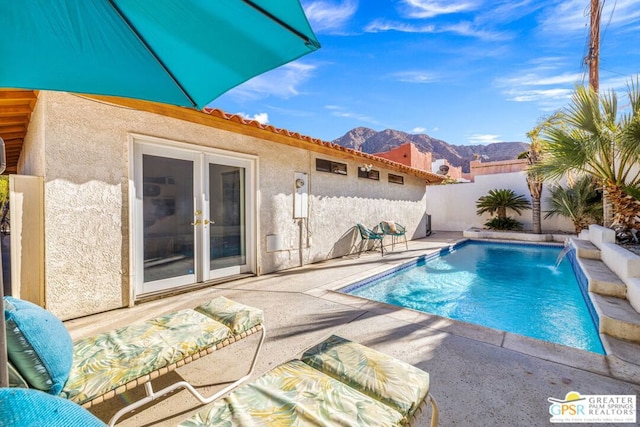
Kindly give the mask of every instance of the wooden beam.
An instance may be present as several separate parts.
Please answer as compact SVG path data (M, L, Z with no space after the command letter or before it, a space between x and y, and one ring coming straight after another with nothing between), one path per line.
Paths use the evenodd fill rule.
M0 89L0 100L12 99L19 100L37 100L37 95L35 91L29 90L7 89Z
M5 116L26 115L30 115L33 109L27 105L25 106L2 106L0 109L0 117Z

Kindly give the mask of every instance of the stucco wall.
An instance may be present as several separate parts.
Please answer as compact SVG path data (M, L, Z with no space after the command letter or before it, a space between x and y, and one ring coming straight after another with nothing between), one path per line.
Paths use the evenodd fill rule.
M412 143L405 143L386 152L378 153L374 155L381 157L403 164L419 169L428 171L432 171L432 153L428 152L422 152Z
M475 204L479 197L486 195L489 190L503 188L511 189L518 195L524 195L527 199L532 200L526 183L526 172L520 172L510 173L476 176L475 182L469 183L435 186L427 186L427 213L432 216L432 226L433 230L452 231L458 231L467 229L471 227L482 227L487 220L491 218L490 214L477 215ZM542 232L551 232L560 231L573 232L573 225L568 219L555 216L546 220L542 214ZM522 223L524 230L532 230L532 215L531 210L525 210L520 217L514 211L508 211L508 215L513 217ZM550 195L546 183L542 195L541 207L544 212L547 208L545 199Z
M120 307L130 303L129 262L129 135L133 133L258 156L258 273L266 273L349 253L358 241L353 226L359 221L371 226L384 219L392 219L407 225L410 236L424 237L425 186L423 180L405 176L405 186L387 182L387 172L382 170L380 182L356 177L358 163L325 156L318 157L348 164L348 176L314 171L316 154L306 150L150 113L113 106L67 93L41 92L36 110L44 111L44 134L42 145L46 156L45 179L45 271L47 308L63 319L67 319ZM293 218L294 172L309 173L309 218L301 220ZM281 250L266 252L266 235L278 235L283 243ZM36 145L24 149L23 158L29 158L40 149Z

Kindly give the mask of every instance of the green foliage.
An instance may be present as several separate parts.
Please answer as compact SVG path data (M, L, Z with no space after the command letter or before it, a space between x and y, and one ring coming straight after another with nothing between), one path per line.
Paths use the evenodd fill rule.
M578 87L573 95L571 104L565 109L556 113L553 120L544 123L540 129L540 143L544 154L540 162L530 167L534 172L542 174L546 179L558 180L564 176L580 176L586 174L598 179L606 186L620 186L629 185L633 187L640 185L640 175L634 169L640 157L640 92L638 83L632 83L628 86L625 112L619 112L617 94L613 90L600 94L582 86Z
M5 202L9 199L9 176L7 175L0 175L0 206L3 206Z
M577 234L583 229L594 223L599 224L602 222L602 195L592 177L588 176L583 176L572 185L566 187L558 186L551 189L551 195L547 199L550 209L546 211L545 219L555 215L570 218L574 225L574 228Z
M637 200L640 200L640 186L634 186L626 185L624 186L623 187L623 191L628 195L632 197Z
M449 176L446 176L445 179L438 185L445 185L458 184L461 183L454 179Z
M509 217L503 218L494 217L489 220L484 224L488 229L501 230L522 230L522 224L513 218Z
M486 212L492 215L497 213L497 217L502 220L507 218L506 211L509 209L515 211L519 216L522 210L530 209L531 205L529 201L522 195L516 195L514 191L510 189L493 189L488 191L488 195L480 197L476 202L477 214L480 215Z

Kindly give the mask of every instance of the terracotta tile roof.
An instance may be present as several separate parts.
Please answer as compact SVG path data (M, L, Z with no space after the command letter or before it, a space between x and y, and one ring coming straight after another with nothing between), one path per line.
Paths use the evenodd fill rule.
M226 113L222 110L213 108L205 108L202 112L215 117L255 128L296 139L312 144L349 154L355 158L363 158L377 165L384 165L391 169L401 172L425 178L429 183L438 183L443 181L445 177L426 171L414 168L380 157L342 146L337 144L284 129L261 123L255 120L245 118L239 115Z

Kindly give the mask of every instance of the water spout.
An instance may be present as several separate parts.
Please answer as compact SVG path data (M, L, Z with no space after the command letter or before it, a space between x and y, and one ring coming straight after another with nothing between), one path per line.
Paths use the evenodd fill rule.
M556 269L557 268L563 260L571 248L569 245L565 245L559 254L555 264Z

